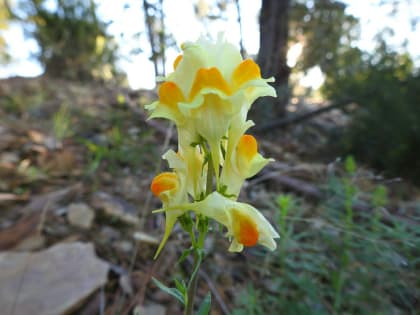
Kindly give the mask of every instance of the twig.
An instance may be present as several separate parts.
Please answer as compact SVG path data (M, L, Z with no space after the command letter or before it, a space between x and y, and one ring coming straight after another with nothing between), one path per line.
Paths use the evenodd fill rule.
M237 22L239 26L239 30L240 38L239 42L240 46L240 52L243 58L246 58L246 51L244 47L243 40L243 30L241 16L241 11L240 7L239 0L235 0L235 4L237 13Z
M230 311L226 304L224 302L218 290L208 275L202 270L201 271L200 269L199 274L206 282L212 294L219 305L221 310L222 310L223 314L228 315L230 314Z
M274 172L267 170L263 170L260 176L248 182L248 186L247 187L255 185L255 184L269 180L272 180L281 185L293 190L306 196L307 197L319 200L326 196L320 189L311 184L301 180L293 178L289 176L285 175L281 175L285 171L274 171Z
M48 211L48 209L50 205L50 201L48 199L43 209L42 210L38 226L37 227L37 231L38 235L41 235L43 230L46 218L46 215Z
M10 193L0 193L0 202L18 201L23 201L28 199L28 195L27 194L23 195L19 195Z
M131 309L136 305L142 305L144 301L144 297L146 293L146 289L152 277L152 276L157 268L160 256L153 262L153 263L149 268L146 278L142 283L142 285L138 292L126 309L121 312L121 314L126 315L128 315Z
M30 202L24 207L18 210L21 213L26 214L36 212L44 209L46 203L55 204L63 200L68 198L77 193L81 191L83 187L82 183L77 183L73 185L59 190L54 191L32 198Z

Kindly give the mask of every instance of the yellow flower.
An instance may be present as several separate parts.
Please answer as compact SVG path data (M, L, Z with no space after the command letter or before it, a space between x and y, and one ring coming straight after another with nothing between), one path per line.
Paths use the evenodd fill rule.
M164 207L168 207L173 205L185 203L187 200L186 195L183 190L178 175L174 172L163 172L156 176L152 181L150 188L152 192L156 197L160 198L162 202ZM178 217L184 213L185 211L178 209L166 213L165 227L165 231L164 235L155 255L155 259L159 254L169 237L172 230L176 222Z
M170 168L176 171L179 177L181 177L184 179L186 187L186 191L194 200L198 199L201 194L205 191L206 178L206 174L207 166L203 167L204 160L204 156L198 147L193 147L189 146L182 152L176 153L172 150L167 151L162 157L167 160Z
M171 197L179 190L179 182L176 174L172 172L165 172L156 176L153 180L150 187L153 194L161 199L163 203L167 203Z
M176 123L180 135L183 129L188 129L193 138L199 135L207 141L210 147L216 179L219 175L219 167L222 163L220 146L222 138L226 136L231 124L233 117L242 111L245 116L254 100L261 96L275 96L275 90L267 84L271 79L262 79L259 67L255 62L249 59L243 60L237 48L219 38L215 44L202 38L195 43L187 43L182 46L183 54L174 61L174 72L169 75L159 89L159 100L145 107L151 111L151 118L159 117L169 119ZM186 144L179 143L185 149Z
M266 247L270 250L274 250L276 246L275 238L279 238L278 234L272 226L262 214L256 209L250 205L232 200L223 196L217 192L214 192L202 201L177 206L186 211L191 210L210 218L226 226L227 230L227 237L232 239L229 251L234 252L238 252L242 251L244 247L248 247L260 244ZM156 210L157 211L165 211L170 214L173 208L166 209Z
M190 210L213 219L227 227L227 236L232 240L229 251L241 251L243 247L261 244L273 251L276 247L275 238L280 236L258 210L247 204L238 202L233 198L224 197L221 193L237 196L245 179L255 175L270 161L259 154L257 141L253 136L245 134L246 130L254 124L247 117L248 112L255 99L261 96L276 96L275 91L268 83L272 79L263 79L258 65L250 59L243 60L237 48L219 38L215 44L202 38L196 42L182 45L183 54L177 57L174 62L174 71L165 78L158 91L159 99L146 107L150 112L150 118L164 118L172 121L176 124L178 135L178 151L169 150L164 156L173 172L164 172L155 177L151 185L152 192L161 199L166 217L165 233L155 257L159 254L167 240L174 225L180 216ZM203 200L204 194L212 190L212 178L207 181L207 176L212 176L213 172L216 178L216 187L220 192L213 192ZM213 164L205 163L211 159Z
M274 159L265 159L261 154L258 153L258 144L256 140L252 135L244 134L238 139L234 136L228 138L229 142L224 165L221 176L221 184L227 187L226 194L238 196L241 188L245 179L249 178L255 175L268 163Z

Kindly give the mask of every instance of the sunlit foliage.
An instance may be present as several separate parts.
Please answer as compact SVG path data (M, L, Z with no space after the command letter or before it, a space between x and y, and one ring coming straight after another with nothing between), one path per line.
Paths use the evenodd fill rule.
M54 77L84 80L98 78L107 80L113 78L116 74L115 62L117 45L106 32L106 24L97 17L95 4L93 0L75 0L57 1L31 0L18 2L17 8L13 10L13 18L24 22L27 32L36 40L40 47L40 53L36 56L44 67L47 74Z

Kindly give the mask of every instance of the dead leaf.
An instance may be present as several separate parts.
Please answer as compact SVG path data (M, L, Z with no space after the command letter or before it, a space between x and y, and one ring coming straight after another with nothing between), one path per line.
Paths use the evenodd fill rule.
M5 250L14 248L16 246L27 238L37 233L37 228L40 220L41 214L40 212L36 213L33 213L21 219L15 224L1 231L0 232L0 250Z

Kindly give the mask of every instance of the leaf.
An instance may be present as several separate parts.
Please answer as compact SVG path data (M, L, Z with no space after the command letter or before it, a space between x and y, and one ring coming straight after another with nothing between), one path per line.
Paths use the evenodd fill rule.
M174 288L170 288L165 285L153 277L152 280L156 286L158 286L161 290L174 297L184 305L185 303L183 295L178 289Z
M184 281L182 279L181 281L177 279L174 279L175 285L179 292L180 292L184 297L187 291L186 285Z
M191 247L189 248L184 250L182 254L177 263L179 264L183 262L191 253L194 249L195 248Z
M207 315L210 313L211 303L211 294L212 293L208 292L204 299L201 303L198 311L198 315Z

